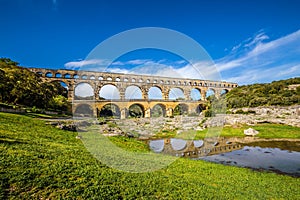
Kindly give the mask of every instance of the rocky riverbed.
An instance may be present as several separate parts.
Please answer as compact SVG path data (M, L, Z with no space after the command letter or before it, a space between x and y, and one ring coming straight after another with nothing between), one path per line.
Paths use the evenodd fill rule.
M283 124L293 126L300 127L300 105L293 105L295 106L282 107L278 107L274 106L266 107L245 108L239 109L231 109L230 111L234 113L235 113L240 110L241 110L245 113L250 113L248 114L230 114L225 116L225 124L233 125L236 124L247 124L268 123Z
M98 122L94 121L93 124L99 123L101 133L108 136L121 135L126 135L130 137L138 137L144 139L150 138L159 132L167 132L174 131L179 134L188 130L202 130L211 127L228 125L235 126L233 125L243 124L254 125L260 123L269 123L282 124L300 127L300 105L293 105L295 106L283 107L259 107L253 108L231 109L230 112L235 113L245 113L243 114L231 114L217 115L216 117L206 118L201 114L198 116L176 116L172 118L166 118L162 117L154 118L142 118L120 119L111 120L103 122ZM51 124L61 129L74 131L79 130L87 124L85 123L74 120L61 120L57 122L51 122Z

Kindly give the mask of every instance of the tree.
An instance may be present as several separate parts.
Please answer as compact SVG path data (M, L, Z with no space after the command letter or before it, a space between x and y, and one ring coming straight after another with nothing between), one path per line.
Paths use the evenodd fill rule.
M49 108L56 109L66 109L67 106L66 103L67 92L65 88L61 86L59 82L47 83L43 83L40 77L36 74L32 72L25 68L17 66L18 63L11 60L7 58L0 58L0 101L6 103L10 104L27 106L32 107L34 106L38 108L49 109Z

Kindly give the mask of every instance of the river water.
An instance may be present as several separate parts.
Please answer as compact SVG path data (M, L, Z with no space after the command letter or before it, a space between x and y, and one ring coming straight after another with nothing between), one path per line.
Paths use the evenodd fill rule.
M257 146L244 146L242 149L220 154L201 157L199 159L223 164L249 168L256 169L261 170L259 169L273 171L279 173L283 173L295 176L300 178L300 152L278 149L280 148L264 148Z
M246 144L229 144L228 142L231 138L223 138L223 142L217 143L213 146L208 146L204 140L185 140L172 138L168 139L153 140L149 141L150 149L157 153L165 153L182 157L190 158L196 160L203 160L222 164L249 168L257 170L263 170L272 171L278 173L286 174L297 177L300 177L300 147L299 142L287 141L266 141L254 142ZM210 153L203 153L208 152Z

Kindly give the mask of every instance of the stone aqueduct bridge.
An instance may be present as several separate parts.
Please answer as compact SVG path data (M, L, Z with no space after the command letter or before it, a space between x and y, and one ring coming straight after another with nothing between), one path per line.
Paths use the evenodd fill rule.
M68 88L68 99L72 104L73 114L80 106L89 106L94 116L99 115L99 111L107 104L115 104L119 110L121 118L126 118L130 107L136 104L140 106L144 113L144 117L151 117L151 110L158 104L163 110L164 115L168 116L172 116L175 108L179 105L184 105L187 109L187 113L199 113L206 100L206 95L208 90L213 90L217 98L222 94L227 92L238 86L236 83L191 79L185 79L164 77L143 75L125 74L118 73L100 72L85 71L65 70L66 69L57 70L37 68L29 68L29 70L38 74L39 74L43 81L48 82L57 81L64 82ZM76 99L75 92L77 86L83 83L87 83L93 88L94 94L94 100L80 100ZM98 96L101 88L106 85L113 85L118 89L120 98L111 100L103 99ZM126 89L130 86L135 86L139 88L142 94L142 99L126 99ZM149 88L156 87L161 90L162 98L160 99L149 99L148 96ZM179 88L183 93L185 97L184 99L169 99L170 91L174 88ZM193 100L191 97L191 91L194 89L198 90L202 98L198 100Z

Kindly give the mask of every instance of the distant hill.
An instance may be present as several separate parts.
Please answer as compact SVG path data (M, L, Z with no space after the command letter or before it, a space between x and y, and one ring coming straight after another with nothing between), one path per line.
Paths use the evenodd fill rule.
M300 104L300 77L296 77L298 78L293 78L285 80L275 81L271 83L263 84L255 84L237 87L230 91L226 96L227 101L228 103L227 107L230 108L253 107L262 106L270 106L274 105L285 106L296 104Z

